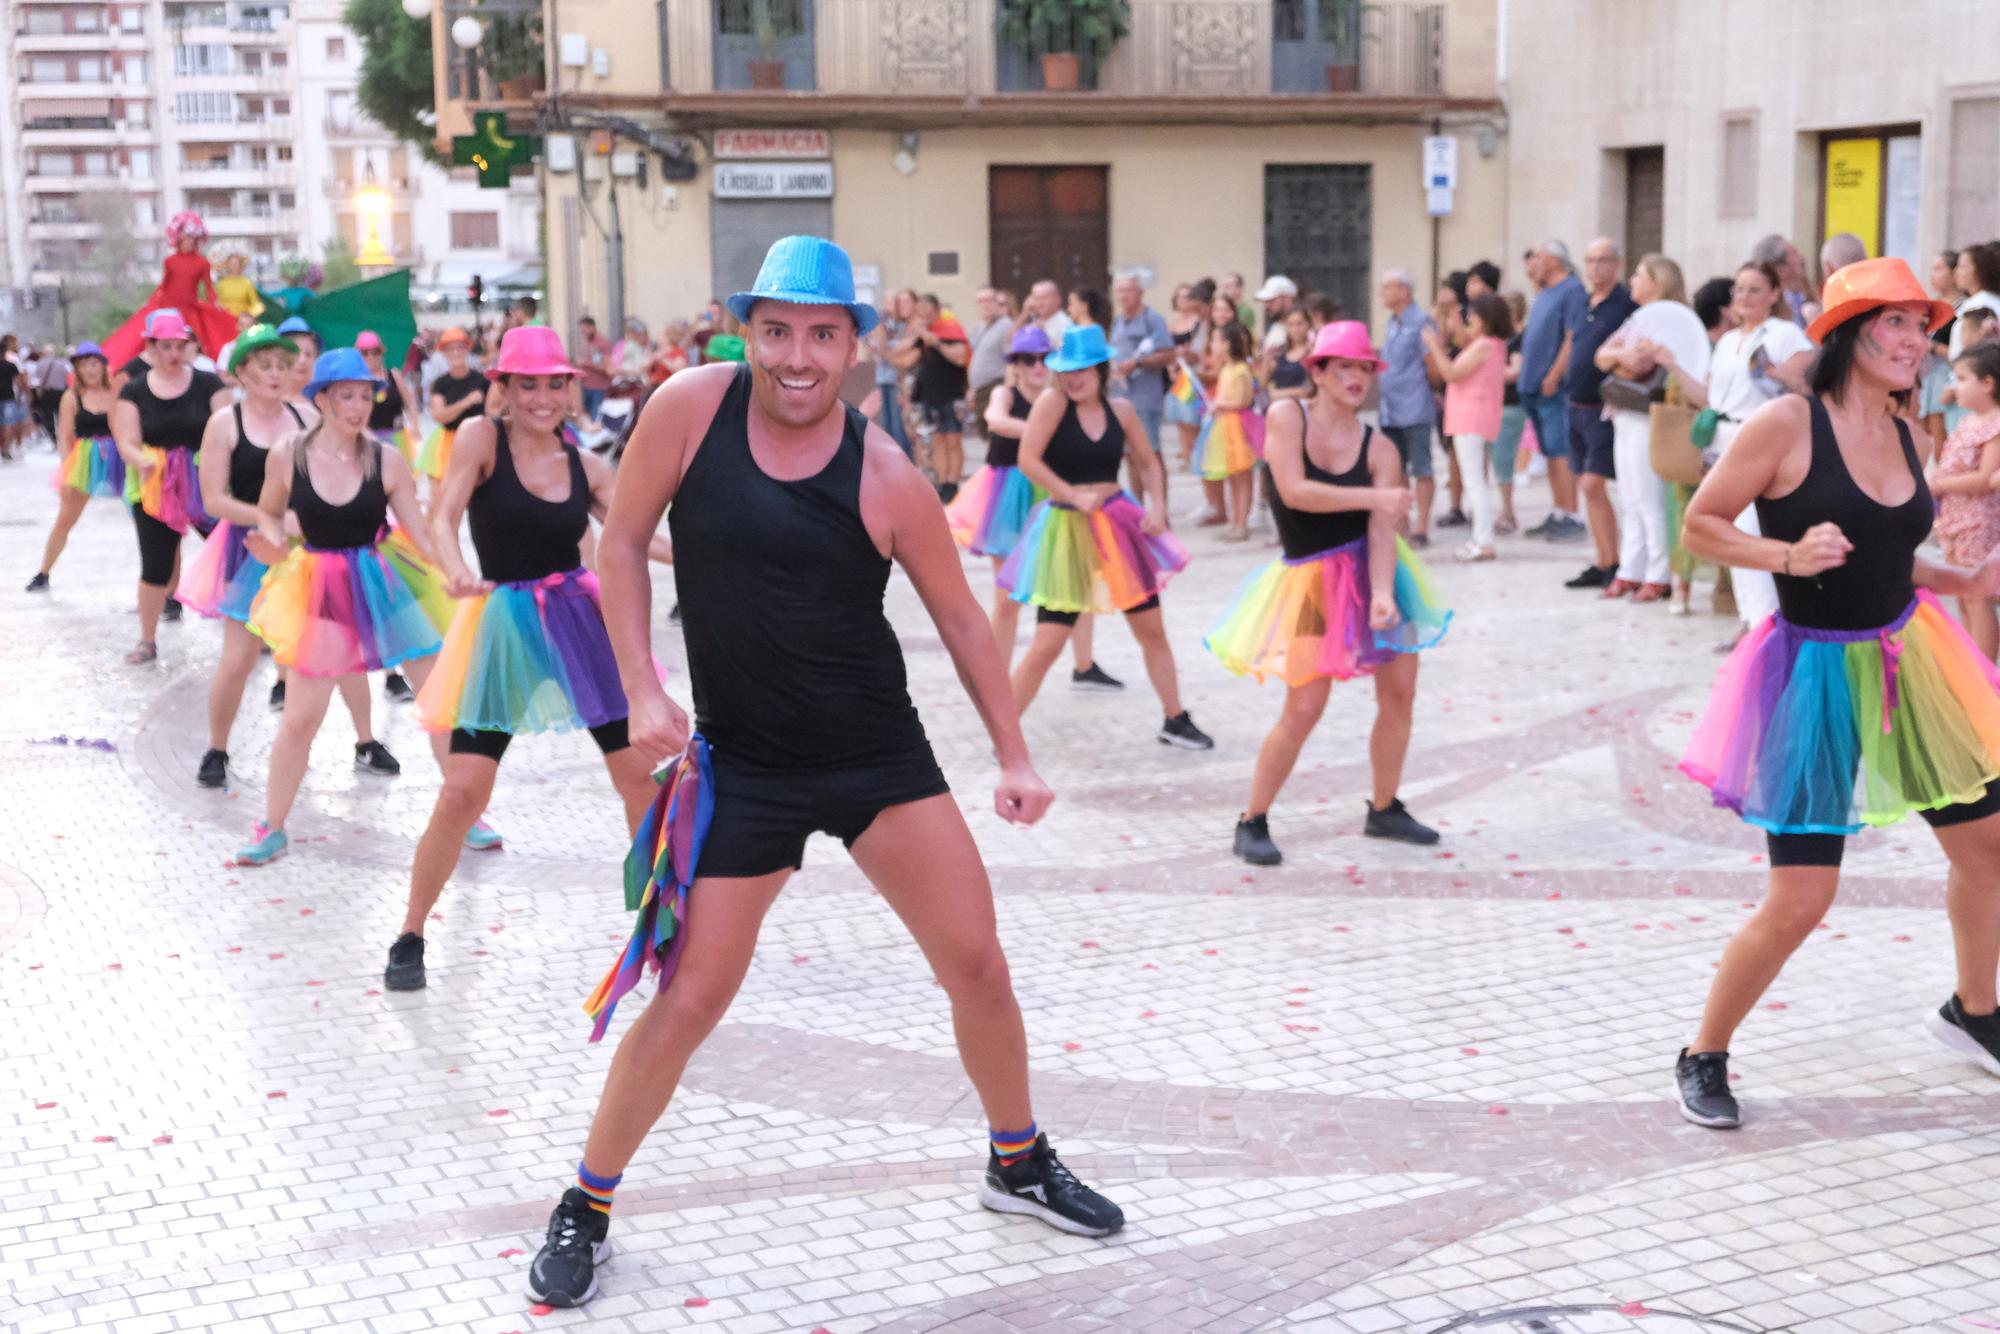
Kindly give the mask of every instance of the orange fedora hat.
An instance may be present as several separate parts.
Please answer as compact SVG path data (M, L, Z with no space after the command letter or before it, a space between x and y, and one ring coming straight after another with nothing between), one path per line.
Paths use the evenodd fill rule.
M1931 299L1905 261L1894 256L1863 261L1841 268L1828 278L1822 294L1822 314L1807 328L1808 337L1817 345L1837 326L1861 314L1888 305L1924 302L1930 309L1929 332L1933 332L1954 318L1954 307L1943 301Z

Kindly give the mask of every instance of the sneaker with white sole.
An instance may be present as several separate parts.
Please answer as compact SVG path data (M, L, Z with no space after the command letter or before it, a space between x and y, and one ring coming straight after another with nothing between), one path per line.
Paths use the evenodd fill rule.
M566 1191L550 1217L544 1244L530 1265L527 1293L536 1301L554 1307L578 1307L589 1301L597 1289L596 1268L608 1258L612 1249L608 1237L609 1216L596 1210L583 1190L573 1187Z
M1184 710L1173 717L1164 720L1157 734L1157 739L1164 744L1190 750L1206 751L1214 749L1214 740L1194 725L1188 712Z
M1940 1008L1927 1016L1926 1027L1944 1046L1995 1076L2000 1076L2000 1014L1972 1015L1966 1012L1955 992Z
M355 767L364 772L386 777L394 777L400 774L400 764L384 745L378 741L373 740L355 744Z
M1694 1124L1709 1128L1736 1128L1741 1126L1740 1107L1729 1087L1728 1053L1715 1051L1691 1054L1684 1048L1677 1059L1675 1075L1678 1108L1683 1118Z
M465 837L464 843L465 849L477 851L499 850L503 844L502 836L482 818L476 821Z
M1089 667L1072 671L1071 686L1073 690L1087 692L1119 692L1125 689L1124 683L1106 673L1098 662L1093 661Z
M253 828L253 842L237 850L236 865L250 867L267 865L288 850L288 836L283 829L272 830L265 823L260 822Z
M1010 1165L1004 1165L991 1153L979 1195L979 1203L988 1210L1037 1218L1059 1230L1078 1236L1103 1237L1118 1231L1125 1224L1121 1209L1102 1195L1081 1183L1060 1161L1044 1135L1038 1135L1030 1154Z

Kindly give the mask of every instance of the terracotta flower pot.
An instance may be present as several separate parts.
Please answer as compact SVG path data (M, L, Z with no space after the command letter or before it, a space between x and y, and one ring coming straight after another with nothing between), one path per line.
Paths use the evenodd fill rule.
M785 62L781 59L754 59L747 62L752 89L766 91L776 91L785 89Z
M1049 53L1042 56L1042 64L1045 91L1076 91L1079 86L1079 59L1075 53Z
M1358 64L1350 63L1337 64L1330 63L1325 67L1329 93L1347 93L1359 91L1360 77L1360 68Z

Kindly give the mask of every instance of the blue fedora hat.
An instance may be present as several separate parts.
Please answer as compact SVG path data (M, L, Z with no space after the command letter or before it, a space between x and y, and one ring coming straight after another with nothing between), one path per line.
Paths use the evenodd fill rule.
M1045 364L1049 370L1057 372L1072 372L1107 363L1113 358L1101 327L1093 323L1071 328L1065 332L1061 345L1056 353L1046 358Z
M856 300L850 256L839 245L820 237L797 235L779 239L770 247L751 290L732 295L725 304L736 318L747 322L755 302L767 300L799 305L839 305L849 311L861 336L873 330L879 318L874 307Z
M384 388L384 382L373 375L359 351L350 347L330 349L315 359L312 380L305 386L304 395L310 401L333 384L345 382L362 382L379 389Z

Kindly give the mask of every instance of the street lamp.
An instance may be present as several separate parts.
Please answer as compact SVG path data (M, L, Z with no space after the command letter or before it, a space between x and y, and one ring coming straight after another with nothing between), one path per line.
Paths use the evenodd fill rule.
M402 9L409 18L416 20L427 20L433 7L432 0L401 0Z
M372 162L364 162L363 179L353 198L356 215L365 221L365 236L361 250L355 257L356 266L363 268L392 268L396 262L385 247L380 236L382 220L391 210L390 196L376 182Z

